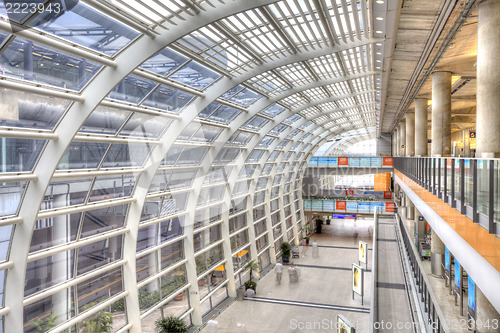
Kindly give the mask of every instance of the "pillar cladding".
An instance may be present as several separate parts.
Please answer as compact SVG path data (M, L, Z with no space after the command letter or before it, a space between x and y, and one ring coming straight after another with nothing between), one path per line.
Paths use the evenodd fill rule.
M442 71L432 73L432 137L431 150L432 156L450 156L451 152L451 72L440 72Z
M442 276L442 271L443 259L445 251L445 247L444 244L435 232L431 228L431 273L435 276Z
M405 156L405 147L404 149L406 142L406 128L405 121L401 121L399 125L400 140L399 151L399 156Z
M479 333L494 332L500 332L500 329L498 325L487 325L490 323L500 323L500 316L499 314L476 284L476 316L477 330L475 330Z
M405 143L406 156L415 156L415 113L411 112L407 112L406 115L406 145Z
M428 142L428 105L428 98L416 98L415 101L415 156L423 157L428 156L427 148Z
M479 3L478 26L477 81L477 100L476 127L477 131L476 146L477 157L489 158L500 157L500 114L499 110L500 100L500 64L498 57L500 50L500 1L496 0L481 0Z
M395 133L396 137L395 142L394 156L399 156L399 152L400 138L400 133L397 127L396 126Z

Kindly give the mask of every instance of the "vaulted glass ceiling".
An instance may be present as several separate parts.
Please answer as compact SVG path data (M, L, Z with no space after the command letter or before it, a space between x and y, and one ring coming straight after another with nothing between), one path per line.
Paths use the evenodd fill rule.
M1 290L0 315L1 326L10 331L32 331L34 320L57 314L55 333L84 324L88 310L119 309L126 317L114 321L113 331L149 329L144 325L167 300L182 292L197 290L196 283L209 278L219 265L225 264L226 274L222 284L200 296L192 297L179 314L190 323L198 323L204 310L220 296L217 288L234 288L236 274L245 272L243 262L254 258L264 265L283 241L297 237L303 226L301 177L309 158L325 142L347 132L373 136L378 123L379 97L375 79L381 75L376 65L375 43L384 43L382 35L373 31L371 11L366 0L201 1L185 0L113 0L70 2L62 12L7 16L8 6L0 7L0 121L1 155L0 228L2 236L0 251ZM90 298L91 284L97 289L109 285L110 292ZM157 299L143 301L143 294L158 292Z

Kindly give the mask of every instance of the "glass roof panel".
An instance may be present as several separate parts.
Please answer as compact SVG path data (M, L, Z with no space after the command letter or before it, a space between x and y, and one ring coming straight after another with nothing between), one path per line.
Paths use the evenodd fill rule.
M96 177L95 181L91 190L88 202L92 202L117 198L122 197L127 197L131 195L135 186L136 178L134 175L120 175L116 176L106 176Z
M210 104L198 114L198 117L204 119L208 118L221 104L216 102L213 102Z
M145 96L146 96L153 90L157 83L134 75L129 75L116 86L111 93L107 96L110 98L130 103L137 104L143 100Z
M290 128L286 125L282 124L277 124L270 132L270 134L279 135L279 133L283 132L285 129Z
M241 113L241 111L237 109L224 105L223 105L212 114L208 119L214 121L224 123L226 124L232 121L237 115Z
M202 125L197 131L191 138L191 141L202 142L212 142L216 139L223 129L219 127L212 126L206 125Z
M181 66L189 60L188 58L168 48L165 48L152 57L145 61L140 67L142 68L163 76L167 76L175 70Z
M0 88L0 126L24 128L45 129L52 131L65 111L70 104L70 101L58 98L48 97L4 88Z
M97 133L101 134L112 135L116 134L118 130L122 127L127 118L130 116L130 112L116 109L99 106L95 109L87 119L81 128L79 132L88 133Z
M242 127L254 130L258 130L270 121L268 119L257 116L254 116L254 117L245 123Z
M102 165L104 168L121 167L142 166L148 155L151 148L149 145L141 144L130 144L112 144Z
M265 136L262 140L257 146L258 147L269 147L269 146L276 138L268 136Z
M185 147L183 151L180 155L178 160L176 164L181 165L186 165L191 164L198 165L208 151L208 147Z
M231 98L230 101L244 106L248 106L252 104L259 99L263 97L263 96L257 93L256 93L249 89L246 88Z
M128 121L120 132L120 135L127 136L131 136L145 138L158 138L168 127L171 123L172 119L164 117L139 113L134 113Z
M141 105L152 107L176 113L178 113L188 104L193 100L195 96L191 94L172 88L161 85L144 101Z
M221 75L205 67L194 61L191 61L169 77L174 80L192 87L196 89L203 90L212 83L221 77Z
M261 112L269 116L273 117L279 114L285 110L285 107L282 106L278 104L274 104L272 105Z
M239 85L235 87L234 87L227 91L223 94L220 97L220 98L228 100L239 92L245 89L243 86Z
M138 36L138 32L120 23L100 12L80 2L76 2L75 6L61 15L55 18L53 13L45 11L32 20L29 25L72 42L109 55L113 55L122 49Z
M254 135L254 134L246 132L236 131L229 140L228 140L226 144L241 145L246 145L251 139Z
M23 194L27 186L28 182L11 182L7 183L2 183L2 190L0 193L0 202L2 202L2 205L0 205L0 217L12 215L16 215L18 211L20 204L22 201Z
M2 156L2 164L0 173L7 172L13 172L32 171L47 140L38 140L15 138L2 138L2 146L1 150Z
M0 67L3 75L34 82L46 84L61 88L79 91L98 71L102 66L89 60L79 57L67 54L61 51L37 44L23 38L16 37L2 53L0 59Z
M87 142L72 142L67 149L62 158L58 166L57 170L74 169L93 169L98 167L109 146L109 143Z
M295 114L291 116L285 120L284 119L284 123L291 124L302 118L299 114Z

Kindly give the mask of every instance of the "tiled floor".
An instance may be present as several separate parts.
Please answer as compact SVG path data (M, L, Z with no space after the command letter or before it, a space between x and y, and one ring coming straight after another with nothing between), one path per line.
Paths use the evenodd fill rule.
M465 216L461 214L455 209L423 188L407 177L395 169L395 174L400 178L423 200L442 218L472 247L488 261L488 262L500 272L500 238L488 233L488 231Z

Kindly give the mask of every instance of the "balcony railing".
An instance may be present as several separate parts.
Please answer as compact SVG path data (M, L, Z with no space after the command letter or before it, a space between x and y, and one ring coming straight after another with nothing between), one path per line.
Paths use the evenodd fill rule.
M492 234L496 234L496 224L500 219L500 159L480 159L445 157L394 157L394 168L402 173L457 210L485 228Z

